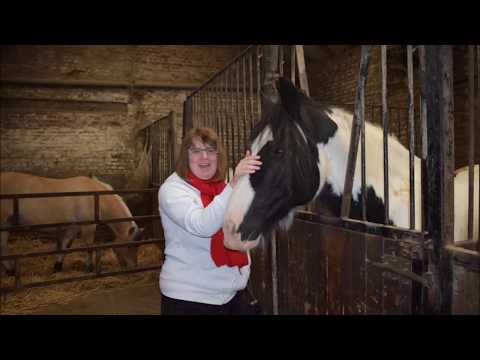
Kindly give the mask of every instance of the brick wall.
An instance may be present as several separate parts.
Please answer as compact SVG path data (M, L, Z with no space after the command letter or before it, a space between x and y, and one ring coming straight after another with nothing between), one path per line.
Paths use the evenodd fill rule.
M177 143L181 142L183 102L190 92L223 66L241 50L242 46L188 46L159 45L155 46L1 46L1 78L3 82L0 91L1 106L0 167L2 171L13 170L54 177L61 177L93 174L109 182L116 188L133 188L145 186L146 180L135 176L142 153L142 138L136 133L139 128L174 111L177 127Z

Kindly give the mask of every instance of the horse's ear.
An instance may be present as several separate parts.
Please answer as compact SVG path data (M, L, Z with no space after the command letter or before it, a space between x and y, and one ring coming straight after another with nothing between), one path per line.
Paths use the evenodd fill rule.
M291 81L286 78L282 77L277 80L277 86L280 98L281 103L283 107L292 117L296 117L300 112L302 102L306 99L306 95L302 91L295 87Z

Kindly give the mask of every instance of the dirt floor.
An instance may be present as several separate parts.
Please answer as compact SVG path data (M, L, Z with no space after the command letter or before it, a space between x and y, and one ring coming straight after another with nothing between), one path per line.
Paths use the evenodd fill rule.
M8 294L1 300L0 315L57 314L155 314L159 312L158 269L148 272L95 279L36 288L22 289ZM85 275L84 268L87 253L73 253L66 255L64 263L64 271L60 273L54 273L53 268L55 260L54 256L28 258L21 261L21 277L22 283L26 283L49 280ZM55 249L56 244L51 237L38 233L14 234L10 240L10 248L13 253L22 253ZM147 266L161 263L161 251L157 245L146 245L139 248L138 255L138 266ZM116 271L120 269L117 259L112 250L106 250L102 257L102 271ZM0 286L5 287L14 285L14 278L3 275ZM83 245L78 238L73 244L71 248Z

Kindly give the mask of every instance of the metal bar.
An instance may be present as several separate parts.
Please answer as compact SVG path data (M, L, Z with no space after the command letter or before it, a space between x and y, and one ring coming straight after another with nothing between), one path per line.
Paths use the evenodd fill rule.
M66 283L71 282L75 282L100 278L116 276L120 275L136 273L157 270L161 269L161 264L155 265L131 269L112 272L79 276L75 277L67 278L45 281L22 284L21 287L23 289L47 286ZM8 293L20 289L15 287L0 288L0 293Z
M243 129L244 135L243 150L244 152L247 146L247 116L247 98L246 100L247 95L246 84L247 86L246 73L246 59L244 56L243 61L243 110L244 116ZM243 153L242 156L243 158Z
M233 86L234 82L233 78L234 72L229 70L230 74L230 83L229 81L230 88L229 93L230 91L230 101L229 118L230 136L232 137L229 137L231 147L230 148L231 151L229 161L229 162L232 169L233 171L235 167L235 144L234 119L234 99Z
M366 135L365 124L365 100L363 95L360 99L360 115L361 131L361 188L362 214L362 218L365 222L367 219L367 212L366 205L367 200L366 193L366 148L365 139Z
M80 247L64 249L60 250L52 250L19 254L3 255L0 257L0 261L9 260L15 261L21 259L46 256L62 254L67 254L79 252L87 252L94 251L98 249L102 250L125 247L129 246L133 246L137 247L145 245L160 243L163 239L151 239L147 240L144 240L121 242L106 244L92 245L88 245Z
M426 279L412 272L403 270L396 267L387 263L380 263L371 261L367 259L367 265L373 266L389 272L391 272L407 278L415 282L420 283L423 287L430 288L431 286L430 282ZM384 298L382 295L382 299Z
M381 45L381 64L382 98L383 141L384 163L384 192L385 214L385 219L384 223L388 224L390 216L389 215L389 150L388 145L389 137L389 112L387 98L388 94L387 89L387 45Z
M249 86L250 94L249 98L250 110L249 118L250 122L250 134L252 130L254 125L254 96L253 89L254 85L253 80L253 54L250 54L249 59Z
M290 46L291 52L291 80L294 86L296 83L296 46Z
M19 224L19 198L13 198L13 216L12 223L15 225ZM1 196L0 198L1 200Z
M219 98L218 100L219 94L219 83L217 86L217 82L219 82L219 78L217 78L217 79L213 84L213 99L214 113L215 129L217 133L220 137L221 135L220 131L219 110Z
M76 225L81 225L104 224L122 222L140 220L157 220L161 218L157 215L147 215L143 216L138 216L127 218L122 218L105 220L97 221L82 221L72 222L58 223L46 224L24 225L13 226L7 225L0 225L0 231L4 231L25 230L39 229L53 227L66 227Z
M183 132L182 137L185 137L186 133L193 127L194 118L196 119L198 116L198 104L195 98L187 98L184 103L183 112ZM195 99L195 115L193 112L194 108L193 107L193 99Z
M222 137L221 138L224 150L227 152L227 160L228 158L227 135L228 134L227 127L227 108L226 104L227 96L227 89L226 74L224 73L221 78L220 90L221 96L221 116L220 120ZM228 175L227 173L227 181L228 179Z
M475 123L475 100L474 100L475 84L475 45L468 45L468 68L469 92L468 96L469 108L469 122L467 138L469 139L468 149L468 164L469 168L468 179L468 236L468 242L473 240L473 230L474 194L474 167ZM458 239L462 241L466 239Z
M454 161L453 98L452 71L452 47L447 45L439 46L425 46L425 62L426 70L425 75L427 107L428 139L427 176L429 197L426 210L427 226L428 233L432 240L433 248L431 268L435 278L435 286L429 299L434 312L450 314L452 306L452 285L453 279L451 258L445 250L445 246L451 244L453 240L453 226L454 210L453 187Z
M306 69L306 68L303 45L295 45L297 58L299 77L300 86L307 96L310 96L308 79Z
M328 225L350 231L365 233L371 235L405 241L414 244L420 244L421 241L426 235L421 231L399 228L395 226L374 223L354 219L344 218L339 218L327 216L312 212L300 210L296 212L295 219L296 219L317 224Z
M67 192L41 193L34 193L4 194L0 194L0 199L12 199L33 198L68 197L75 196L79 196L102 195L128 194L139 193L154 192L158 189L151 188L149 189L123 190L96 191Z
M278 277L277 254L277 245L276 232L272 230L271 237L271 257L272 261L271 265L272 287L272 299L273 315L279 315L278 308Z
M21 278L21 276L20 259L14 259L15 279L15 288L19 289L22 285Z
M279 72L280 76L284 77L284 62L285 64L284 57L284 47L283 45L279 45Z
M102 250L100 249L95 249L95 271L97 275L101 273L101 262Z
M415 135L414 112L414 100L413 77L413 54L412 45L407 45L407 60L408 82L408 96L409 118L409 146L410 190L410 228L414 229L416 225L415 222L415 144Z
M480 128L480 45L477 45L476 49L477 51L477 107L476 111L477 123L479 130ZM479 210L477 215L478 217L478 233L477 246L477 250L480 254L480 170L479 168L478 185L478 198ZM480 139L478 139L477 146L479 150L478 153L480 157ZM479 161L480 163L480 158Z
M261 117L262 112L261 105L261 71L260 60L263 55L261 46L257 46L257 56L256 60L257 70L257 106L258 110L257 121L259 121Z
M237 152L235 158L236 159L235 164L242 158L240 143L241 141L240 115L240 101L239 97L240 87L240 64L239 60L236 64L236 99L235 97L236 103L236 119L235 119L237 130Z
M342 203L341 217L349 217L351 204L353 181L357 156L357 152L361 129L361 119L363 111L361 109L364 103L361 98L364 98L365 86L368 74L368 67L370 54L369 53L369 46L362 46L359 76L358 84L356 94L354 118L353 116L348 160L347 165Z
M99 204L99 196L100 195L96 194L94 196L94 221L97 222L99 221L99 211L100 213Z
M234 63L254 48L254 45L250 45L235 57L225 66L220 70L217 72L212 76L197 89L188 96L190 97L194 96L198 93L205 88L215 79L231 68Z

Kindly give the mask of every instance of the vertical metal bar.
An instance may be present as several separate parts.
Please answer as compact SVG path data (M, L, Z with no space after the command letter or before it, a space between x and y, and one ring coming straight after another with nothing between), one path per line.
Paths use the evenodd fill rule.
M101 260L102 250L97 248L96 250L95 248L95 271L98 276L101 272Z
M426 221L427 217L425 211L428 205L428 195L429 197L427 178L428 180L426 162L428 154L428 138L427 115L427 106L426 87L427 85L425 79L426 74L425 55L425 47L421 44L418 49L419 64L420 70L419 78L420 78L420 112L422 139L422 164L421 171L422 221L421 228L423 232L426 228ZM413 313L424 313L427 291L426 287L421 286L412 288L414 292L414 301L418 301L414 304L418 309ZM426 269L425 261L426 257L424 249L424 238L422 237L419 257L418 261L414 259L414 272L422 276Z
M296 46L292 45L294 46L290 46L291 52L291 80L294 86L296 83L296 67L297 69L296 62Z
M230 103L229 118L230 136L232 137L229 137L231 153L230 152L231 157L229 158L229 162L233 172L234 168L235 170L235 150L234 146L235 144L234 139L235 141L234 125L233 120L234 122L234 94L233 89L234 85L234 81L233 77L234 73L233 71L229 71L230 73L229 89L230 95Z
M360 112L361 118L360 116L361 130L361 186L362 208L362 220L365 221L367 220L366 197L366 149L365 138L366 134L365 125L365 100L363 95L360 99Z
M349 217L351 204L353 183L358 147L360 137L362 116L363 111L361 109L364 103L361 98L364 98L365 86L368 74L368 67L370 54L369 53L369 46L362 46L359 76L355 102L355 110L353 119L348 160L344 185L344 191L342 203L341 217Z
M235 158L235 165L242 157L240 145L241 139L240 118L240 101L239 97L240 87L240 62L241 61L237 60L235 68L236 68L236 119L235 119L237 130L237 152Z
M385 214L385 219L384 223L388 224L390 216L389 215L389 151L388 147L389 123L389 112L387 98L387 45L381 45L381 64L382 98L382 108L383 130L383 141L384 163L384 192Z
M245 151L247 147L247 138L248 134L247 129L247 91L246 84L247 86L246 73L246 57L244 56L242 60L243 66L243 105L244 119L243 124L244 136L243 151ZM242 156L243 158L243 153Z
M279 45L279 72L280 76L284 77L284 47L283 45Z
M13 201L13 220L12 222L14 226L19 225L19 200L18 198L14 198Z
M477 105L476 111L477 125L480 130L480 45L477 45L476 49L477 51L477 96L476 107ZM479 207L477 217L478 215L478 223L477 221L478 228L477 251L480 251L480 170L479 168L478 185L478 201ZM478 153L480 157L480 137L477 143Z
M260 45L257 45L257 56L256 60L257 70L257 107L258 111L257 120L258 122L261 118L261 71L260 60L262 56L261 47Z
M21 273L20 260L21 259L17 258L15 259L14 259L15 277L15 286L17 289L21 288L22 284L21 283Z
M183 114L183 132L182 137L185 137L186 133L193 127L193 119L194 117L192 112L193 108L192 106L193 101L193 97L187 97L187 98L184 103ZM195 108L197 112L196 113L195 118L198 118L198 104L196 100L196 104Z
M97 222L99 221L99 194L94 194L94 221Z
M452 286L453 278L451 257L445 249L445 245L451 245L453 238L453 226L454 210L453 187L454 161L453 99L452 66L452 47L447 45L439 46L425 46L425 74L427 107L428 139L427 176L429 196L426 210L427 224L427 230L432 240L433 249L431 269L434 275L434 286L429 295L429 302L433 306L432 311L441 313L450 314L452 305Z
M300 87L305 93L308 97L310 95L309 90L309 86L308 79L306 71L306 67L304 53L303 45L295 45L296 51L297 59L299 74Z
M422 199L423 209L427 208L426 207L425 201L428 194L427 190L426 177L425 160L427 159L428 153L428 139L427 116L427 104L425 90L426 83L425 82L425 47L422 45L420 45L418 55L419 53L420 77L421 85L420 112L422 135L422 158L423 162L422 167ZM422 218L423 220L422 229L425 229L425 217L423 213Z
M467 137L469 138L468 164L469 168L468 179L468 239L470 242L473 238L473 222L474 200L474 152L475 136L474 138L475 130L475 101L474 97L475 87L475 65L474 61L475 53L475 45L468 45L468 69L469 91L468 95L469 109L469 125L468 129L469 133ZM465 240L464 238L459 240Z
M278 277L277 254L277 245L276 232L272 230L271 237L271 252L272 264L271 268L272 284L272 299L273 315L278 315Z
M214 109L215 123L216 131L219 136L221 136L220 127L220 111L219 113L220 107L219 97L220 95L220 78L216 78L218 79L214 82L214 88L213 86L214 92Z
M254 85L253 80L253 59L254 53L250 51L249 56L249 83L250 97L249 95L250 111L249 117L250 123L250 133L251 133L254 123L254 96L253 89Z
M407 60L408 82L408 93L409 121L409 157L410 179L410 229L415 229L415 172L415 135L414 112L414 101L413 78L413 52L412 45L407 45Z
M226 109L225 105L226 89L226 84L225 80L226 78L225 73L224 71L220 78L220 115L220 122L221 140L223 145L224 151L227 151L226 142L226 134L227 136L226 127Z

